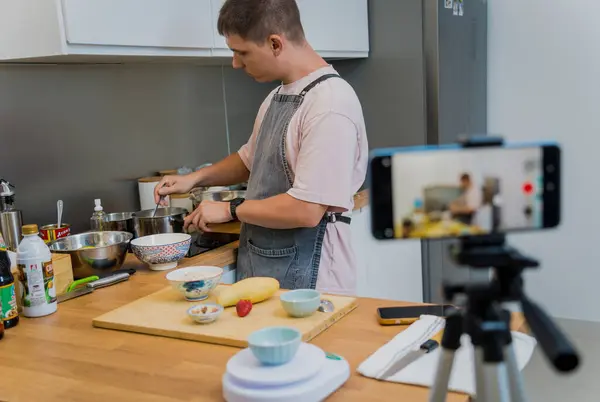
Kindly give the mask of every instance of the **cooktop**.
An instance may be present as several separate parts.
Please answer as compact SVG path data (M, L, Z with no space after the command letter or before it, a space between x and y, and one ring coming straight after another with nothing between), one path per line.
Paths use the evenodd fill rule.
M192 238L190 248L186 256L189 258L217 248L238 240L239 240L240 234L195 232L191 234Z

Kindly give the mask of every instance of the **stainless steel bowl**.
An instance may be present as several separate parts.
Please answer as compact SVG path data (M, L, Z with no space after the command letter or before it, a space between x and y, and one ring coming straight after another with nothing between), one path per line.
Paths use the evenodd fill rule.
M154 217L154 209L152 209L136 212L133 214L134 226L134 237L136 238L154 234L169 233L185 233L183 226L184 226L184 220L188 213L187 209L183 208L169 207L158 208Z
M242 190L235 190L213 191L192 190L190 193L190 197L192 200L193 208L196 209L199 204L203 201L207 200L216 201L230 201L236 198L246 198L246 191Z
M134 229L133 212L120 212L118 213L112 213L106 215L104 224L107 231L121 231L128 232L134 234Z
M87 232L62 238L48 244L50 251L61 254L70 254L74 279L79 279L95 275L98 275L113 271L121 268L125 260L130 240L134 237L130 232L115 231L105 231L101 232Z

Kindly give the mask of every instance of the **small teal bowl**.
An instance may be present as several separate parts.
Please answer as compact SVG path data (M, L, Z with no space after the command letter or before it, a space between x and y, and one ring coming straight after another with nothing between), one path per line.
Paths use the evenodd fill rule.
M321 293L318 291L310 289L299 289L290 291L281 294L280 299L283 309L291 316L300 318L309 316L315 313L320 305L321 299Z
M250 334L248 341L249 347L255 357L264 365L281 365L287 363L293 359L296 354L301 343L302 334L297 329L290 327L268 327L261 330L256 331Z

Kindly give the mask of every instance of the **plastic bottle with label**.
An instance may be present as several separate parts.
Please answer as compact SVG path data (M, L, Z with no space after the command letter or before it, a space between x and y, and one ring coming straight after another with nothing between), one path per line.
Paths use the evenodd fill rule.
M21 293L20 298L24 316L29 317L39 317L48 315L56 312L57 308L56 288L55 284L51 253L48 247L38 234L38 226L34 224L30 225L24 225L22 229L23 239L19 245L17 252L17 264L19 272L19 279L21 286Z
M16 326L19 322L19 316L14 283L14 278L11 269L11 261L7 251L0 251L0 308L1 316L0 320L2 323L4 328L8 329Z

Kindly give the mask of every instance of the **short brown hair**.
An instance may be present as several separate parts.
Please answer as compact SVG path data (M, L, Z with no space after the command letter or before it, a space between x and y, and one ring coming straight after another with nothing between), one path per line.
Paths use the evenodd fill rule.
M305 35L301 22L299 9L295 0L226 0L220 11L217 26L218 31L220 35L232 34L237 35L244 39L259 43L263 43L271 34L283 34L292 42L300 43L304 41Z

